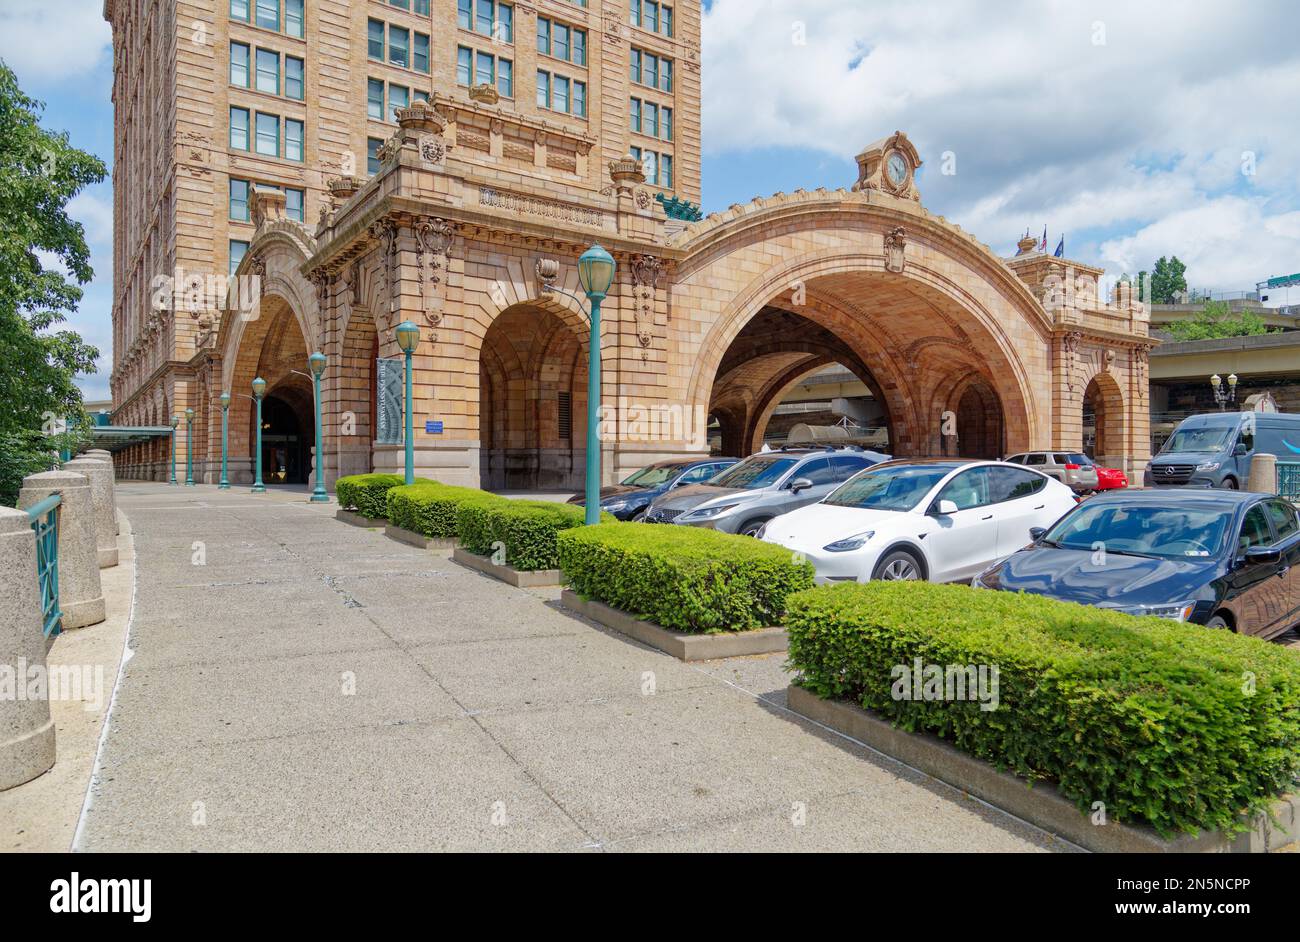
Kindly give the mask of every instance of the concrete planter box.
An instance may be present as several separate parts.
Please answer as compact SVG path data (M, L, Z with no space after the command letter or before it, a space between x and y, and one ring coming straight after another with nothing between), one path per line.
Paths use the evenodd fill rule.
M461 547L456 547L452 553L452 560L514 586L521 588L556 587L562 583L562 573L558 570L520 571L508 566L494 564L488 557L476 555Z
M788 687L787 704L792 711L843 734L916 769L1088 850L1099 852L1176 853L1263 853L1300 841L1300 796L1293 795L1281 797L1272 810L1277 822L1257 821L1250 830L1230 838L1216 831L1166 840L1148 827L1111 822L1103 826L1096 825L1052 785L1043 783L1033 785L967 754L929 734L906 732L848 701L824 700L796 685Z
M354 526L369 528L377 528L385 525L386 521L383 518L375 519L368 518L354 511L345 510L340 508L336 510L336 519Z
M395 526L390 523L384 526L384 534L394 540L423 549L445 550L454 548L457 542L453 539L428 537L420 533Z
M739 632L712 634L693 634L666 628L640 619L595 600L585 600L571 590L562 591L561 601L565 606L615 631L622 633L684 661L694 661L783 652L787 650L787 633L784 627L768 627Z

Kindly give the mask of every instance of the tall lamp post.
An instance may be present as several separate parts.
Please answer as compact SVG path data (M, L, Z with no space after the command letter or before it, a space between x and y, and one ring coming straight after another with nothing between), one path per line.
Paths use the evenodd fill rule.
M403 321L395 329L397 343L405 356L405 483L409 485L414 483L414 461L413 438L414 429L413 410L413 393L412 356L419 343L420 333L418 326L410 321Z
M186 475L185 486L194 486L193 471L192 431L195 414L194 409L186 407L185 413L187 432L187 452Z
M172 447L171 450L171 470L170 485L177 485L176 468L176 431L180 423L180 416L177 414L173 414L170 423L172 429L171 440Z
M1230 374L1227 379L1227 389L1223 388L1223 381L1217 373L1210 377L1210 381L1216 403L1221 411L1225 411L1228 404L1236 404L1236 389L1238 382L1238 377L1234 374Z
M321 400L321 379L327 364L327 358L321 352L315 352L308 358L313 380L316 415L315 416L315 456L314 465L315 483L310 502L329 502L329 497L323 483L322 457L323 459Z
M229 392L223 392L219 398L222 414L222 450L221 475L218 489L230 489L227 471L228 439L228 410L231 399Z
M588 380L585 503L585 524L591 525L600 523L600 444L598 440L599 410L601 398L600 305L607 295L614 278L615 262L612 256L598 244L594 244L579 257L578 264L579 281L590 303L589 375Z
M251 493L264 493L266 489L262 479L262 401L266 390L267 384L264 379L257 377L252 382L253 398L256 404L255 441L255 480L251 489Z

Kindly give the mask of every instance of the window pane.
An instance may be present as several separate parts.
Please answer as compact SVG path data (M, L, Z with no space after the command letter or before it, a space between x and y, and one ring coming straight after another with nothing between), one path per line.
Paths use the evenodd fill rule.
M552 53L556 58L562 59L567 61L569 57L569 28L563 24L555 23L553 30Z
M673 37L673 8L664 5L661 12L661 30L664 35L669 37Z
M379 120L384 120L384 81L371 78L368 82L367 89L367 112L369 117Z
M424 15L426 16L430 14L430 4L429 0L415 0L414 7L414 12L420 15Z
M249 182L244 180L231 179L229 197L229 218L233 220L249 221L249 206L248 202L249 190Z
M663 91L668 92L672 92L672 68L673 64L671 60L663 60L661 64L661 81L660 86Z
M640 132L641 124L641 103L639 99L631 98L630 117L630 127L633 132Z
M549 74L540 70L537 74L536 86L537 88L537 107L544 108L550 108Z
M401 108L405 108L409 106L409 89L403 86L389 85L389 116L393 115L394 109Z
M554 77L553 100L553 104L554 110L561 112L569 112L569 78L558 75Z
M404 67L409 66L409 30L390 26L389 33L389 60L392 64Z
M421 33L414 33L414 39L412 61L413 68L423 73L428 74L430 70L429 59L429 37Z
M539 18L537 29L537 52L544 54L550 54L550 21L545 18Z
M660 115L660 136L665 140L672 140L672 108L661 108Z
M476 69L475 80L476 84L493 84L494 73L493 68L493 57L489 54L480 52L476 54Z
M299 189L286 189L286 215L290 218L300 222L305 222L304 213L304 191Z
M249 113L247 109L231 107L230 112L230 146L235 149L249 150Z
M642 56L639 50L634 49L631 51L630 66L630 75L633 82L640 83L642 74Z
M229 245L229 273L233 276L246 253L249 246L249 242L237 240L230 240Z
M630 10L630 21L632 26L640 26L641 22L641 16L640 12L641 0L630 0L629 8Z
M513 43L513 8L504 4L499 4L497 11L497 30L494 35L499 42Z
M291 119L285 119L285 157L292 160L301 161L305 160L304 149L304 125L302 121Z
M230 46L230 84L245 87L249 86L249 61L250 51L249 46L245 44L232 42Z
M382 22L373 19L368 21L368 57L382 61L384 57L384 44L385 27Z
M465 47L458 47L457 60L457 83L466 86L470 86L472 77L471 72L472 54L471 50Z
M651 181L655 181L657 177L657 171L656 154L650 151L646 151L642 158L643 171L647 180Z
M256 25L278 31L280 27L280 17L279 0L256 0Z
M652 87L657 87L658 83L657 79L658 61L657 57L647 53L644 57L644 83Z
M380 163L378 157L378 151L383 142L379 139L373 138L367 138L367 172L372 175L378 173L380 167Z
M643 24L646 29L653 32L658 32L658 4L652 0L644 4L643 11Z
M458 0L458 27L468 30L472 28L472 8L473 0Z
M279 95L279 55L275 52L270 50L258 49L256 53L256 90Z
M305 34L304 29L304 0L286 0L285 7L285 31L288 35L299 38L303 38Z
M389 4L393 6L408 10L410 9L410 0L389 0Z
M285 95L296 100L304 100L304 61L295 57L285 56Z
M658 107L655 103L647 102L644 105L643 127L648 135L653 136L657 135L658 117Z
M493 12L493 5L492 0L478 0L477 6L476 27L476 31L484 35L492 36Z
M573 85L573 114L586 117L585 83L576 80Z
M230 0L230 18L246 22L249 20L249 0Z
M509 98L513 98L513 66L511 60L502 58L498 60L498 69L497 88L499 95Z
M429 93L422 90L413 90L412 95L413 101L418 101L429 102Z
M586 32L581 30L572 30L572 61L577 64L582 65L586 65Z
M255 130L255 149L258 154L279 157L279 120L278 116L257 112Z

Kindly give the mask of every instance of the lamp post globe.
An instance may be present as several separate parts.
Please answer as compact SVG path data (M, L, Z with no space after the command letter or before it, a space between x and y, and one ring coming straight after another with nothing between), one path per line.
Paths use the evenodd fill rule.
M258 377L253 380L251 384L256 407L255 426L255 479L251 489L251 493L264 493L266 489L262 479L262 401L266 391L267 384L264 379Z
M218 489L230 489L228 478L227 464L228 450L228 411L231 400L230 392L222 392L218 399L222 412L222 451L221 474Z
M407 485L414 483L414 461L413 438L414 433L412 357L419 344L420 338L420 330L416 324L408 320L398 324L395 330L396 340L405 357L405 435L404 480Z
M593 243L578 259L579 281L590 302L590 324L587 417L586 466L584 521L589 526L600 522L600 466L599 418L601 395L601 383L600 318L601 304L613 283L615 271L615 260L602 246Z
M315 407L315 441L313 471L315 481L310 502L328 502L329 498L323 483L323 462L322 425L321 380L327 365L327 357L318 351L311 354L309 358L309 366L313 379Z

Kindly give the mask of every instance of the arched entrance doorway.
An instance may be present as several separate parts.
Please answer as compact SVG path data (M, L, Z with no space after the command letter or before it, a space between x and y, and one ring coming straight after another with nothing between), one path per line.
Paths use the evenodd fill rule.
M1107 373L1097 373L1085 388L1082 407L1083 441L1084 452L1100 465L1123 468L1126 447L1124 431L1124 407L1123 394L1117 381Z
M304 484L308 483L311 467L311 450L314 439L314 413L311 389L304 390L292 383L284 383L265 396L262 408L262 456L263 478L265 484Z

